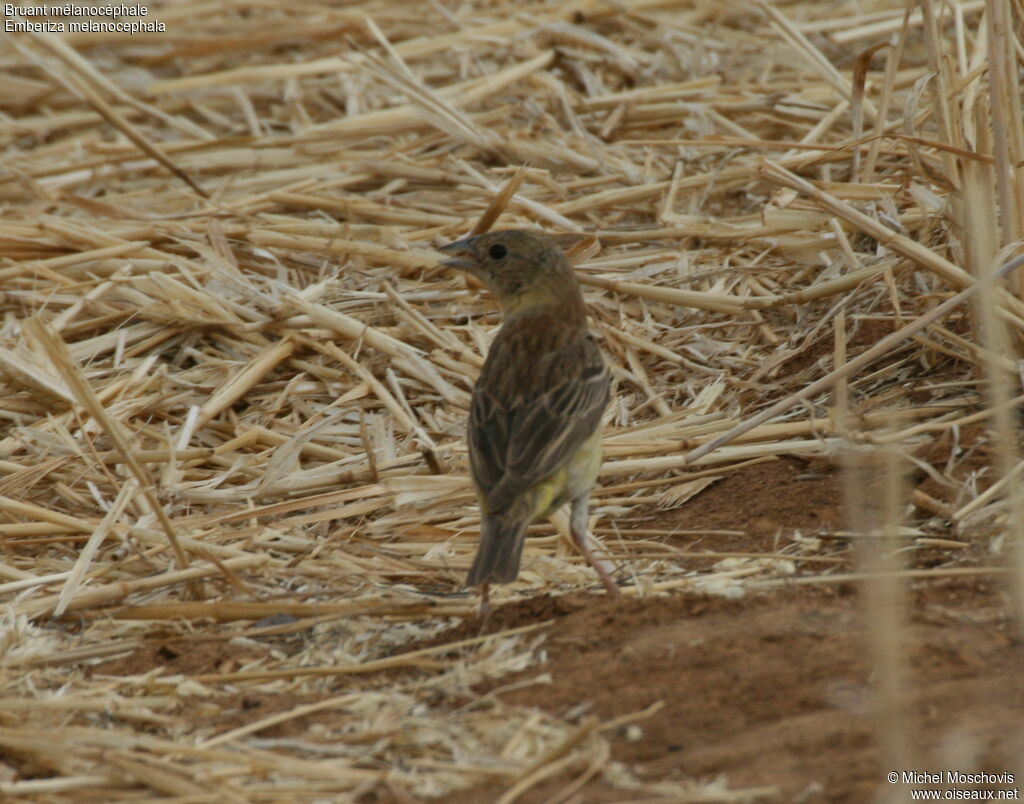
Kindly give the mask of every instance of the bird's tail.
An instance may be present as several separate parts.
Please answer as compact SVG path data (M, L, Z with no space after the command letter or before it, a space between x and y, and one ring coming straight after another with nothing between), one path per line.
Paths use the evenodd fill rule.
M482 523L480 540L476 555L467 577L467 585L472 586L488 583L506 583L514 581L517 577L526 531L530 520L485 516Z

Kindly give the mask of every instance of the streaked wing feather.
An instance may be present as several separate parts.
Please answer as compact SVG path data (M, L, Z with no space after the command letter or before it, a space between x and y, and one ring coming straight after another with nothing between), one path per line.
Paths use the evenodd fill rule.
M609 373L598 348L588 335L566 346L562 352L544 356L535 363L535 370L541 374L540 381L520 383L511 389L509 401L503 405L488 391L475 392L470 419L471 462L474 480L483 493L490 511L498 511L512 504L519 495L561 467L578 450L599 424L609 396ZM529 396L523 389L544 388L543 394Z
M578 449L599 423L607 402L607 375L598 375L588 381L577 377L566 380L562 385L553 389L537 404L530 407L515 428L516 436L510 442L506 472L526 479L528 487L553 472Z
M505 473L505 465L508 446L510 418L496 401L492 395L478 386L474 391L468 428L468 435L471 475L476 486L486 498Z

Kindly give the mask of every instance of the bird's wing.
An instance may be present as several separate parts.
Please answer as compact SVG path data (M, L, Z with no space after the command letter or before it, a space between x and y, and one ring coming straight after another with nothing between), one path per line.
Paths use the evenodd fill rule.
M485 370L474 392L469 428L470 459L474 480L484 497L488 511L500 511L511 505L519 495L558 469L571 458L598 426L609 397L610 381L608 369L593 338L584 333L557 349L542 353L526 350L527 361L495 360L493 372Z

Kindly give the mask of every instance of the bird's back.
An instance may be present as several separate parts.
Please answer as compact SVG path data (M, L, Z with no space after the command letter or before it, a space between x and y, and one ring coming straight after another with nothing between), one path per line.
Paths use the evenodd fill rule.
M487 511L493 513L509 508L527 490L565 466L599 426L610 392L610 379L602 354L583 321L573 322L526 314L507 321L492 344L473 395L469 426L471 472Z

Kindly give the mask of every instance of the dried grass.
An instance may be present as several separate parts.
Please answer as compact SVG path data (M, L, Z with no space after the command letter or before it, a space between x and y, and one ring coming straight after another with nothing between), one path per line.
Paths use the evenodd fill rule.
M428 798L485 782L505 785L504 803L565 770L578 778L558 799L567 800L592 776L651 801L747 801L766 791L638 779L610 760L605 733L624 724L559 718L474 695L473 686L538 664L543 637L534 626L414 651L402 647L474 615L474 598L460 587L480 522L467 477L463 430L469 393L498 320L492 300L438 268L434 246L496 224L564 233L617 382L593 522L634 596L857 580L878 572L843 573L826 554L715 554L728 562L697 573L649 527L649 505L698 505L704 486L733 469L790 454L830 459L858 444L886 443L885 455L988 419L998 431L997 482L984 492L945 469L950 503L915 493L914 503L943 517L909 537L956 553L973 541L990 551L989 566L950 569L1012 577L1019 612L1024 611L1024 561L1016 425L1020 381L1012 355L1024 324L1020 284L983 282L1014 255L1022 224L1019 5L1005 0L904 4L876 0L739 4L645 0L599 3L400 4L220 6L187 2L150 4L166 34L5 35L0 65L0 302L5 313L0 331L0 789L9 800L123 801L162 796L190 802ZM158 665L125 677L89 669L169 639L184 649L212 642L244 651L286 634L306 634L297 655L266 649L215 672L171 676ZM520 582L496 591L497 601L595 586L557 520L528 545ZM286 710L219 732L206 723L240 693L293 700ZM259 732L328 711L335 716L277 739ZM867 350L848 346L868 320L892 333ZM892 541L900 501L889 500L882 536ZM887 695L897 695L900 667L893 664ZM881 567L893 579L927 574ZM899 599L894 580L878 594Z

